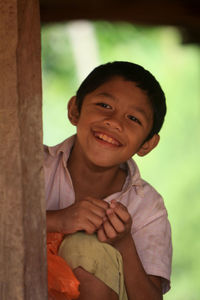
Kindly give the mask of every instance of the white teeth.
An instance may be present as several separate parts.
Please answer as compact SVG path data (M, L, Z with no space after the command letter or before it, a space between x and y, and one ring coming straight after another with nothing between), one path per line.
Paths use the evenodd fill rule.
M119 145L119 143L112 138L107 136L107 135L100 133L101 134L96 134L96 136L102 140L112 144L115 145Z

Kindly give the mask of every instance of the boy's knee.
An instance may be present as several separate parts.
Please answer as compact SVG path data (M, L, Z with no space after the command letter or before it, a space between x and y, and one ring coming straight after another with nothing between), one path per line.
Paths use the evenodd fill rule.
M91 271L91 273L95 273L97 268L100 268L100 266L105 270L107 265L116 269L117 271L120 261L122 264L122 259L120 253L114 248L110 245L105 243L100 242L97 238L95 234L91 235L81 232L74 233L76 234L66 236L61 245L59 251L59 255L63 257L73 269L79 266L82 266L81 263L84 263L84 268L86 264Z
M100 280L110 288L117 294L121 293L120 289L124 289L123 284L123 265L122 258L120 254L115 248L108 244L100 242L95 235L89 235L82 232L79 232L72 235L66 236L60 247L59 251L59 255L63 257L67 262L72 269L75 270L75 276L78 271L81 275L83 269L90 274ZM82 274L85 276L87 274Z

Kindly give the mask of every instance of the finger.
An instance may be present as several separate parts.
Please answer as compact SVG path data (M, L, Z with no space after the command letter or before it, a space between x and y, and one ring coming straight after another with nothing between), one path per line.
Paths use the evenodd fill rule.
M89 211L102 218L106 215L106 210L101 207L96 205L92 202L88 200L83 200L78 203L78 204L80 208L81 212L82 210L81 214L87 213L87 211Z
M102 225L104 217L105 217L105 211L99 208L94 206L93 204L88 202L89 203L79 203L79 207L74 214L74 222L76 225L80 230L82 229L84 230L88 222L90 222L95 228L95 230L99 228Z
M105 215L103 218L103 222L105 222L107 220L107 216Z
M118 217L112 209L109 209L105 212L107 212L107 216L110 222L115 230L116 231L119 233L121 233L125 231L125 225L122 220Z
M94 225L96 229L100 228L101 224L102 226L103 221L103 217L100 216L90 211L88 213L87 211L86 219Z
M106 209L110 206L109 205L106 201L99 199L91 197L87 197L86 199L95 205L101 207L102 209Z
M97 236L99 241L104 242L108 241L107 240L107 238L104 231L103 227L100 227L97 232Z
M126 223L130 221L131 219L130 215L126 207L120 203L118 202L116 203L111 203L110 206L116 214L122 221Z
M84 230L87 234L91 234L95 233L97 229L95 225L89 221L85 222L85 224L83 225L83 229L81 230Z
M113 227L111 223L107 220L107 222L106 220L103 224L103 227L105 234L108 240L109 239L113 239L117 236L117 232L116 231Z

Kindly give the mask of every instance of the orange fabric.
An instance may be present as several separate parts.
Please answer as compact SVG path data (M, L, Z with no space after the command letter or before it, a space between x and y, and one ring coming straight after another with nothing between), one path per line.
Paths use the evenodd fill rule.
M56 300L66 300L77 299L80 293L78 289L79 287L79 282L76 278L71 269L66 262L62 257L58 256L58 250L61 243L64 235L60 233L47 233L47 253L48 275L48 289L49 299Z

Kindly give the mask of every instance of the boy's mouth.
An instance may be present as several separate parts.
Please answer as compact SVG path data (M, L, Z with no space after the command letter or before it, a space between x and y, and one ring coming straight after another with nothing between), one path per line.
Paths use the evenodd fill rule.
M115 146L119 146L117 147L121 146L121 143L112 137L104 133L98 132L94 132L94 136L100 140L102 140L104 142L111 144Z

